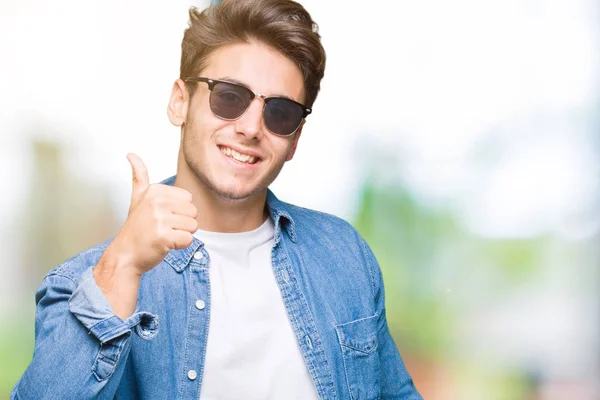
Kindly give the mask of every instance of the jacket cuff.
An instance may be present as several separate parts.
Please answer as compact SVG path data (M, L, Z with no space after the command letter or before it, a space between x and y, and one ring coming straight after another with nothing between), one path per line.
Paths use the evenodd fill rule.
M76 288L68 302L71 313L85 326L89 333L95 336L102 344L121 336L131 334L132 328L143 339L149 340L155 337L158 332L158 317L148 312L139 312L136 308L136 312L124 321L116 315L114 313L108 301L98 286L93 276L93 266L83 272Z

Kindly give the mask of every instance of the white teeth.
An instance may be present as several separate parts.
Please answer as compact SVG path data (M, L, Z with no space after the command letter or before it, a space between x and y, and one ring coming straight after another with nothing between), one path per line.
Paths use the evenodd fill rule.
M257 161L257 157L240 153L230 148L226 147L220 147L220 150L226 155L240 162L253 164Z
M232 149L231 152L231 156L235 159L241 162L246 162L249 157L249 156L241 154Z

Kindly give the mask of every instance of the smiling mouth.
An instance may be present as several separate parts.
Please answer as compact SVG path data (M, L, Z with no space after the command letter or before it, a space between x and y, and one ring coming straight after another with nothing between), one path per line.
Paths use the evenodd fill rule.
M254 164L259 161L258 157L251 155L240 153L228 147L222 146L218 146L222 153L227 156L239 162L249 164Z

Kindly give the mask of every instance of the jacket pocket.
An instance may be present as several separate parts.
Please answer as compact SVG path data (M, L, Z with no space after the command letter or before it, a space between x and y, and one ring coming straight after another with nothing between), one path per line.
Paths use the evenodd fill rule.
M349 392L352 400L370 400L379 398L380 386L380 363L377 350L378 343L377 338L377 315L360 319L336 326L336 331L343 355L344 364Z

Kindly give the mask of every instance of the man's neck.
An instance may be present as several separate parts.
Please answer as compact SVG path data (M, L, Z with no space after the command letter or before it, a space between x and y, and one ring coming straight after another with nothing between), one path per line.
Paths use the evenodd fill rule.
M268 216L266 205L266 190L247 199L239 200L226 199L217 195L204 184L190 169L179 166L174 186L187 190L192 194L192 201L198 212L198 229L207 231L231 233L251 231L261 226Z

